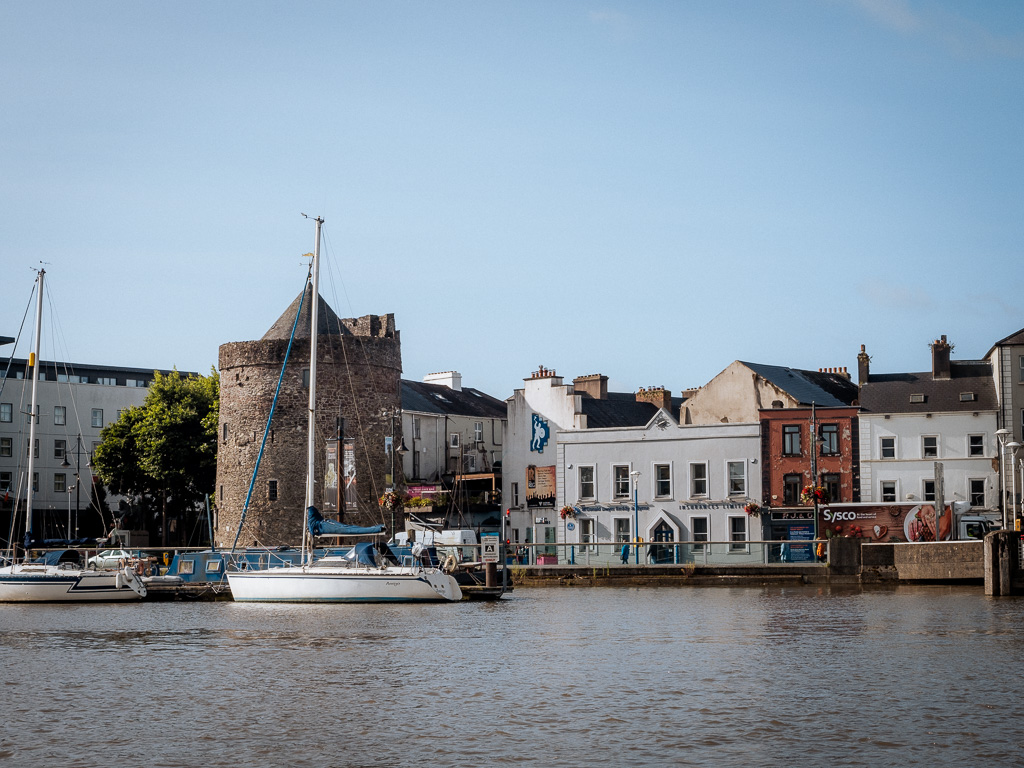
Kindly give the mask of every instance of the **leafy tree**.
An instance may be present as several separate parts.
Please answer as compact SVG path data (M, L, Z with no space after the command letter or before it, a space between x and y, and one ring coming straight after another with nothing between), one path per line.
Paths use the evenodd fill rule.
M107 426L101 433L101 443L94 452L93 465L103 481L113 492L134 497L145 506L158 505L163 516L179 519L186 528L206 493L211 495L215 486L217 434L219 406L219 376L213 368L209 376L191 376L183 379L176 370L166 376L157 372L142 406L124 410L117 421ZM166 518L163 527L165 543L167 530Z

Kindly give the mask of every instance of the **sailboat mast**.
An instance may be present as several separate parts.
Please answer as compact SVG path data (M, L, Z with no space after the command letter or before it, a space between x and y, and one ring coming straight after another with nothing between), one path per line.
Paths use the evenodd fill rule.
M27 486L25 551L26 561L28 558L28 551L32 536L32 521L35 456L35 442L38 402L37 396L40 364L40 344L43 303L43 294L45 270L41 268L38 273L37 284L37 304L34 347L28 364L33 368L29 418L28 471Z
M316 395L316 382L319 294L319 271L322 219L318 216L315 220L315 241L313 262L310 318L311 326L309 381L308 427L306 492L303 518L305 522L306 509L314 505L315 490L314 479ZM304 521L303 528L303 543L308 535Z

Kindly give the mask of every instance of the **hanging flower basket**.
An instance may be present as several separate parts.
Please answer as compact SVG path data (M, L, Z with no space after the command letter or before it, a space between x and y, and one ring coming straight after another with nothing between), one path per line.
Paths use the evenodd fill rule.
M560 512L560 516L563 520L568 518L571 519L576 517L576 511L573 507L566 505L561 508Z
M762 513L762 508L757 502L751 501L745 505L744 509L747 514L752 517L759 517Z
M806 505L810 505L816 502L819 504L827 504L831 501L827 490L821 486L813 486L809 485L802 488L800 499L802 504Z
M401 496L393 490L388 490L380 497L379 502L380 507L389 511L397 508L401 502Z

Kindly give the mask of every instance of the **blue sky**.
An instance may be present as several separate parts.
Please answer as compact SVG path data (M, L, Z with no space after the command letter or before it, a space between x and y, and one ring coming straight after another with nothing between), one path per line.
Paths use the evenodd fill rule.
M855 366L860 343L866 344L875 371L926 370L929 340L947 334L959 359L980 358L996 340L1024 327L1024 5L1018 2L955 3L902 0L759 0L755 2L7 2L0 3L0 194L1 335L16 335L39 262L46 262L60 340L45 356L82 362L209 371L221 343L259 338L301 290L314 230L299 212L326 218L322 294L341 316L394 312L402 335L405 378L456 368L470 385L504 398L541 364L567 377L604 372L615 389L700 386L735 359L806 368Z

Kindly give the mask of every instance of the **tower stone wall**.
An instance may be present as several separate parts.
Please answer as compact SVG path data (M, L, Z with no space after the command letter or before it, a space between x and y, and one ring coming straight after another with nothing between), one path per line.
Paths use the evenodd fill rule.
M401 419L392 417L400 407L401 345L392 314L340 320L321 298L317 362L317 403L315 457L315 504L323 510L326 440L341 436L354 438L359 511L344 511L344 500L339 504L341 521L359 525L387 524L376 501L386 488L385 476L390 470L390 460L385 452L385 437L395 434L395 445L401 445ZM215 539L220 546L230 546L235 538L287 348L298 299L262 340L227 343L220 347L219 362L221 387ZM310 360L309 315L304 308L299 323L241 535L238 545L297 545L301 540L304 512L307 454L308 389L304 381Z

